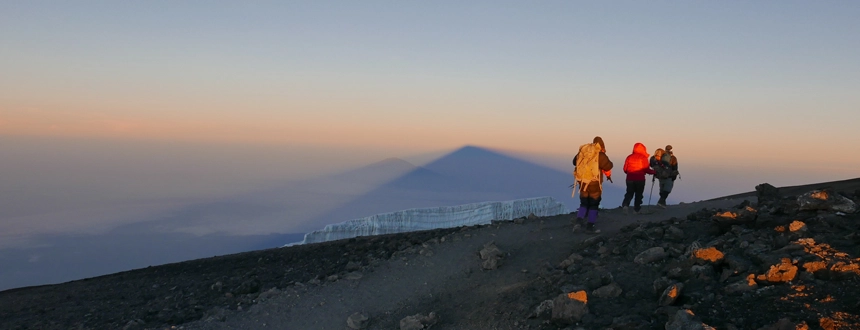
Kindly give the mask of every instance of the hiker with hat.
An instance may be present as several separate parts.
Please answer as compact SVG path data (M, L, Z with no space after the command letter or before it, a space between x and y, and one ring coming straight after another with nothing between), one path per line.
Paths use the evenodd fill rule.
M598 216L599 205L602 198L602 184L604 176L612 183L611 172L613 164L606 155L605 144L601 137L596 136L591 143L581 145L578 154L573 158L575 184L572 185L573 190L572 197L579 191L580 197L580 206L577 212L576 219L575 232L584 225L587 232L598 233L601 231L595 228L595 224Z
M665 208L666 206L666 200L673 188L674 182L679 175L677 158L674 155L672 145L668 145L663 149L658 149L651 161L651 166L656 172L655 177L659 180L660 194L660 198L657 203L658 206Z
M622 204L625 215L629 213L629 206L632 199L634 203L634 211L637 215L640 212L646 184L646 174L654 175L656 172L649 167L649 155L644 144L636 142L634 145L632 153L625 159L623 170L627 175L626 180L626 192Z

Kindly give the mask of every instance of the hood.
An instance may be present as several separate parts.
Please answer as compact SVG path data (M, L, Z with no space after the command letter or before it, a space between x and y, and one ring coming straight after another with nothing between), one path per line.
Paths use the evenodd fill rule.
M646 156L647 158L648 154L645 145L641 143L636 143L633 148L633 153L636 154L641 154Z
M606 151L605 145L603 140L600 136L596 136L593 140L592 144L593 143L599 143L603 152L607 152Z

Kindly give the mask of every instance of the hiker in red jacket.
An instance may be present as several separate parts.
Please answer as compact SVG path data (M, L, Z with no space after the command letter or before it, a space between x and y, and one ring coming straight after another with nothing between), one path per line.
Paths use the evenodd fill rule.
M646 183L645 174L655 175L655 171L649 167L649 155L644 144L636 142L633 148L633 152L626 158L624 165L623 170L627 175L626 180L626 192L622 204L623 209L625 214L628 214L628 208L631 200L635 195L634 206L634 212L638 214L640 212Z

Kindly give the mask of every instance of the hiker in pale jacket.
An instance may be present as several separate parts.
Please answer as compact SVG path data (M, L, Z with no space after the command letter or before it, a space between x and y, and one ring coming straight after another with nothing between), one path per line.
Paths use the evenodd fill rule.
M587 218L586 230L597 234L601 231L595 228L595 223L598 216L599 205L602 199L602 183L605 175L611 182L611 171L613 164L606 155L605 144L601 137L596 136L591 143L598 143L601 148L598 158L598 167L601 172L599 184L591 184L580 187L580 206L577 212L576 224L581 227ZM579 152L573 159L573 165L576 166Z

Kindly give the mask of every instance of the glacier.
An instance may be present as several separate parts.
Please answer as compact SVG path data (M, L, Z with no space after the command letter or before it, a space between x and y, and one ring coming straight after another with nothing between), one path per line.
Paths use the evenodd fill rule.
M451 206L445 206L429 208L419 208L379 214L338 223L326 225L322 230L313 231L305 234L303 241L284 245L286 246L330 241L363 236L379 235L415 231L487 224L494 220L511 220L533 214L537 216L552 216L569 213L568 207L551 197L537 197L533 198L506 201L484 202Z

